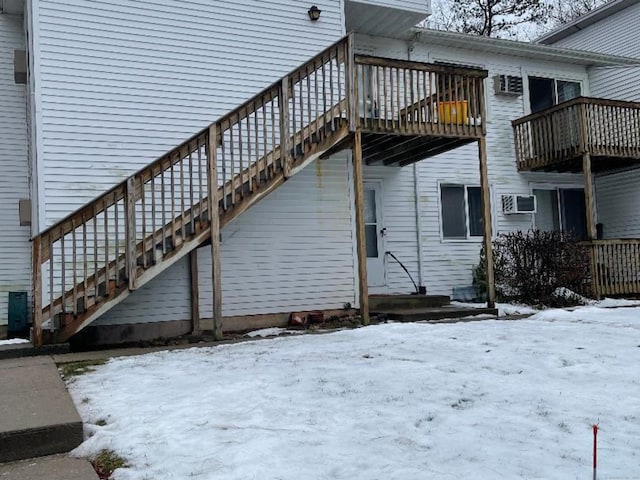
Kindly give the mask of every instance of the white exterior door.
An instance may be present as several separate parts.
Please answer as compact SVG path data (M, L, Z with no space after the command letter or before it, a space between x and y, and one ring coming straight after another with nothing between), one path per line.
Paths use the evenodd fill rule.
M364 183L364 193L365 203L364 207L365 215L365 229L367 260L367 281L369 287L383 286L386 284L384 259L385 253L384 237L385 231L383 224L382 211L382 189L380 183Z

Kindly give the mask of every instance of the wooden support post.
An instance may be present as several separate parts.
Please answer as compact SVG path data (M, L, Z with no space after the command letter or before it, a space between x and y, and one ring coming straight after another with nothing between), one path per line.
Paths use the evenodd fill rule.
M594 240L597 238L596 220L595 209L595 204L593 190L593 184L591 166L591 158L589 152L583 152L583 159L584 187L585 200L587 229L588 240Z
M209 133L207 153L208 206L210 223L211 237L212 288L213 300L213 333L216 340L222 340L222 299L221 276L220 247L220 225L217 170L217 141L218 131L217 124L213 123L209 129Z
M282 165L284 177L288 179L291 175L292 163L293 154L291 153L290 134L289 101L289 77L285 76L282 80L279 95L280 131L280 157Z
M135 177L131 177L127 179L125 195L126 225L125 236L126 234L126 269L128 280L128 286L129 290L135 290L137 287L137 264L136 241L136 220L135 197ZM108 266L105 272L105 285L108 292L109 287L109 275ZM143 255L145 254L143 247Z
M32 273L33 289L33 345L36 347L41 347L43 343L42 334L42 249L41 238L38 234L33 240L32 247L33 275ZM50 263L50 269L53 263L52 258L53 258L51 250L49 253ZM53 303L49 311L53 312ZM51 322L53 322L53 316L51 313Z
M597 234L595 208L595 204L593 190L593 184L591 166L591 157L589 151L584 151L583 154L584 193L585 197L585 206L588 240L592 242L597 239ZM600 296L597 267L596 248L590 242L589 250L591 265L591 273L592 293L596 298L600 298Z
M593 242L597 237L595 207L591 159L590 151L589 130L587 119L587 108L585 103L581 102L576 106L578 116L580 132L580 146L582 154L584 182L585 209L586 217L587 236L589 241ZM597 266L596 249L592 243L590 243L589 250L591 270L592 293L596 298L600 298Z
M196 335L201 333L199 303L199 293L198 270L197 249L194 249L189 255L190 264L189 265L189 270L191 289L190 288L191 300L192 333Z
M358 271L360 310L363 325L367 325L370 323L367 275L367 262L364 208L364 197L362 155L362 137L361 130L357 129L354 135L354 141L352 149L353 160L355 208L356 218L356 234L358 265Z
M495 308L495 288L494 269L492 245L492 229L491 208L490 193L487 164L487 148L486 137L482 136L478 141L479 149L479 162L482 204L483 208L483 231L486 262L487 296L487 304L489 308Z
M345 59L345 64L346 76L345 81L347 104L348 111L347 112L349 127L349 132L356 132L357 126L358 109L359 105L358 92L355 61L354 38L353 32L348 37L346 46Z

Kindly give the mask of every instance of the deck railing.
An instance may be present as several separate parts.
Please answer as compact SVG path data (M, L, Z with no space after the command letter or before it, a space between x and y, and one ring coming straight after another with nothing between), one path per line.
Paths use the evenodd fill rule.
M518 170L537 170L553 167L553 165L574 159L587 152L596 157L610 157L640 159L640 103L609 100L583 97L579 97L534 114L512 121Z
M359 55L355 57L359 95L357 109L363 131L478 138L484 134L486 127L483 121L485 114L484 80L488 73L483 70L431 64Z
M609 295L619 295L640 294L640 239L617 239L613 240L597 240L588 242L591 250L593 271L592 278L594 294L598 297Z

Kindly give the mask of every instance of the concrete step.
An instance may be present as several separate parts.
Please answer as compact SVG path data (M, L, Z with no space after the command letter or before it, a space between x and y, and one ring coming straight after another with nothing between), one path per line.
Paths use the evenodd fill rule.
M498 310L489 308L467 308L448 305L443 307L407 309L393 309L385 312L386 317L390 320L402 322L431 321L437 321L449 319L457 319L481 315L487 315L498 316Z
M79 445L83 439L83 429L80 417L51 357L47 356L40 356L4 360L0 361L0 463L67 452Z
M369 295L369 307L371 312L385 312L386 310L397 309L435 308L445 306L450 304L450 297L442 295Z
M66 455L46 456L48 457L33 458L4 464L0 464L0 479L5 480L98 480L98 476L89 461L82 459L72 458Z

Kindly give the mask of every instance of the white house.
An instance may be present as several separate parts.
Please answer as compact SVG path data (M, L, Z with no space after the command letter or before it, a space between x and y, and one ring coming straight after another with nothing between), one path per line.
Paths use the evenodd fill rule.
M65 340L81 330L90 338L112 341L183 334L195 328L231 330L280 322L292 311L337 310L348 304L366 310L367 293L411 293L413 285L390 251L430 294L451 295L455 287L469 286L484 235L534 227L589 230L585 213L585 177L548 152L532 148L515 158L512 121L581 95L591 95L591 72L634 64L627 56L489 39L411 28L430 13L427 0L322 0L320 18L312 21L312 6L291 0L213 2L209 0L129 2L125 0L3 0L0 18L0 134L3 140L0 150L0 221L6 234L0 237L0 325L8 323L8 292L27 291L34 306L33 320L56 340ZM515 205L525 211L535 193L538 213L505 213L502 198L521 197ZM640 158L637 137L626 135L625 161ZM627 107L634 122L640 111L636 105ZM519 138L520 151L536 142ZM547 156L550 164L534 164Z

